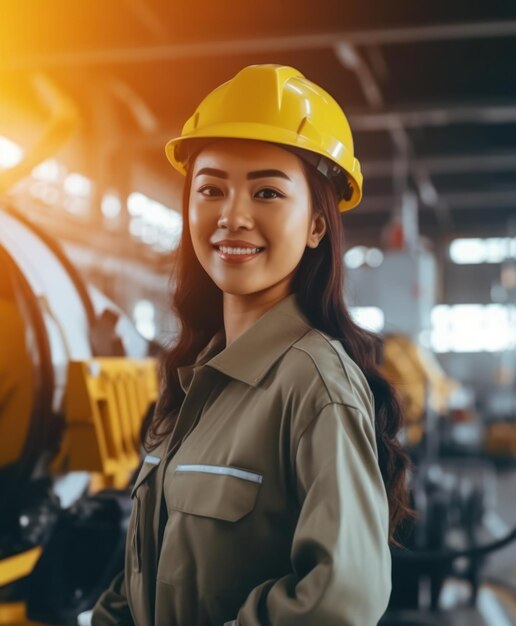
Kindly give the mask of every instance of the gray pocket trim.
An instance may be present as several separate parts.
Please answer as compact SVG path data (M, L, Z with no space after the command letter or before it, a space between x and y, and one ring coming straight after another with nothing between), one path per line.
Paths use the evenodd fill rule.
M186 465L177 465L175 472L197 472L232 476L241 479L256 483L261 484L263 480L263 476L257 473L226 466L221 466L197 464L190 464Z

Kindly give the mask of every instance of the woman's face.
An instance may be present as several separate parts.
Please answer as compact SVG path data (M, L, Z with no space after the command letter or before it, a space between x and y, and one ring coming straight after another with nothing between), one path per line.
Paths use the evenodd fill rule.
M242 296L267 292L278 297L289 294L292 278L307 246L315 247L324 233L324 219L312 214L310 192L301 161L297 156L273 144L259 141L234 140L217 140L203 149L197 156L193 164L188 214L192 243L199 262L214 282L224 293Z

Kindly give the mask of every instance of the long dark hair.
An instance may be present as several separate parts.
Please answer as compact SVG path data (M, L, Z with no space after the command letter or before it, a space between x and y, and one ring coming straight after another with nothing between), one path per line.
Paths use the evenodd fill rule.
M377 368L379 337L363 329L353 322L344 302L344 231L337 205L335 186L312 166L302 161L311 192L313 210L322 214L326 220L327 231L317 248L306 248L293 280L292 291L296 293L298 304L312 326L340 341L348 354L364 373L375 398L375 426L380 468L388 497L390 516L390 541L396 546L395 531L402 520L413 515L408 503L406 476L410 461L396 437L402 423L402 410L394 389ZM179 366L192 364L200 351L223 326L222 293L201 266L193 250L188 221L189 190L191 185L191 168L185 180L183 199L183 231L173 278L175 282L172 299L172 308L180 323L179 341L165 354L161 368L161 392L153 419L143 435L146 449L150 450L161 442L173 429L177 414L184 398L177 371Z

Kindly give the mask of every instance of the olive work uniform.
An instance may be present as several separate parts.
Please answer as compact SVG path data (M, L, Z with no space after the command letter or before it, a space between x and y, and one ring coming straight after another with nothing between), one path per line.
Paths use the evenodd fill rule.
M391 590L391 562L388 544L388 502L377 459L374 423L374 398L364 376L339 343L309 325L298 306L295 295L290 295L268 311L227 348L221 332L204 348L194 366L179 368L180 382L186 393L173 435L147 456L132 491L133 507L128 530L125 573L118 576L96 604L92 626L131 624L150 626L375 626L386 608Z

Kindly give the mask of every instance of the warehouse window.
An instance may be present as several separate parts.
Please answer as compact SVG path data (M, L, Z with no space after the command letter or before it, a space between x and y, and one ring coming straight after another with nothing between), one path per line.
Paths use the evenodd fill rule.
M516 348L516 307L496 304L480 305L476 303L466 305L439 305L433 308L432 313L431 347L436 352L496 352Z
M507 238L463 238L452 241L449 248L450 257L453 262L459 264L469 264L500 263L507 259L516 258L516 238Z
M129 228L132 236L160 252L166 252L176 248L180 241L182 229L182 216L177 212L139 192L129 194L127 206L131 218Z
M151 301L143 299L137 302L133 310L133 318L137 329L143 337L149 340L155 339L156 334L155 307Z
M350 313L354 322L363 328L372 332L379 333L384 329L384 313L379 307L350 307Z
M37 180L51 182L57 182L65 177L66 173L66 168L55 159L47 159L39 165L34 168L31 173L32 177Z
M91 204L95 183L89 178L77 172L69 172L64 164L52 158L44 161L32 169L30 178L20 181L19 191L26 191L35 199L47 205L61 209L76 216L87 216L91 209Z
M451 352L462 353L487 352L497 352L516 349L516 306L511 306L496 304L483 305L479 304L468 304L466 305L438 305L433 308L431 316L431 329L421 334L421 343L438 354ZM377 333L383 333L385 326L384 312L379 307L366 307L350 307L350 313L354 322L367 330Z

